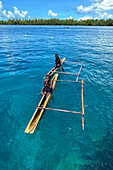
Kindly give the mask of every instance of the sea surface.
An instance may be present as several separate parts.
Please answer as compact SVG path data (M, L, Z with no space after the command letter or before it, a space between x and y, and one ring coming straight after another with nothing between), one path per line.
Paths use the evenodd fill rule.
M0 170L83 170L113 170L113 27L68 26L70 27L64 29L64 26L2 26L0 28ZM82 116L78 114L60 112L46 110L34 133L35 134L26 134L24 131L34 112L42 96L40 95L44 80L44 76L54 67L54 57L57 52L61 58L66 57L66 61L79 62L85 61L79 77L79 80L85 79L84 88L84 105L86 105L85 112L85 128L83 132L82 128ZM65 109L73 111L81 111L81 83L63 82L57 82L55 90L48 106L51 108ZM63 66L66 72L75 73L79 71L81 64L68 63L64 62ZM58 80L76 80L76 76L74 75L59 74Z

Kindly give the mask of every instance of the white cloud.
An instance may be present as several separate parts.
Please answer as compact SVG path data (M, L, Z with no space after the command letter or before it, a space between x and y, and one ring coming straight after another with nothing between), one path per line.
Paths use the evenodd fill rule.
M10 18L14 18L14 14L10 11L8 11L8 13L7 17Z
M22 13L25 17L28 13L27 11L22 11Z
M104 0L89 0L93 3L100 3Z
M92 17L90 16L86 16L82 17L78 19L79 21L82 20L92 19Z
M28 13L29 12L25 11L20 12L17 8L18 7L14 7L14 14L10 11L6 12L6 10L3 10L3 6L1 0L0 3L0 18L13 18L17 17L22 18L31 17L26 15L28 15Z
M14 14L10 11L9 10L7 15L6 10L3 10L1 14L1 18L14 18Z
M1 0L0 3L0 10L4 8L3 7Z
M48 16L58 16L58 14L53 12L51 11L53 10L49 10L48 12Z
M3 18L7 18L6 10L2 11L1 17Z
M14 7L14 12L15 16L19 17L20 18L25 18L27 16L28 12L26 11L22 11L22 13L16 8L18 7Z
M0 3L0 19L2 15L2 11L3 7L1 0Z
M68 19L67 17L68 21L69 19L73 19L71 15Z
M109 14L105 12L99 15L101 16L99 17L104 18L112 18L113 16L112 14Z
M3 6L1 0L0 3L0 18L13 18L14 16L12 12L10 11L9 10L7 15L6 10L3 10Z
M93 6L83 7L82 5L78 7L77 8L78 13L84 14L85 13L91 13L93 9Z
M77 12L80 14L91 14L95 17L100 18L112 18L112 14L109 14L109 10L113 10L113 0L90 0L92 3L92 5L85 7L81 5L78 7L77 8Z

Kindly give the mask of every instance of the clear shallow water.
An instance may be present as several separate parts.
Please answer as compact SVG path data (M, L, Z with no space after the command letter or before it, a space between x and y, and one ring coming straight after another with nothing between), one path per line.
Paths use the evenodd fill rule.
M14 169L18 170L22 169L35 170L33 169L46 170L70 170L113 169L113 85L113 38L113 27L85 27L81 26L71 27L65 30L63 26L0 26L0 140L0 169ZM84 92L84 103L88 106L85 111L85 131L81 131L81 115L70 114L59 112L46 111L36 129L34 135L25 134L24 131L32 115L40 100L41 96L39 96L43 83L43 76L54 66L54 56L55 52L59 54L61 58L66 57L66 60L71 61L84 61L84 66L80 75L80 79L85 77ZM65 109L79 111L81 110L81 101L80 97L81 89L81 85L72 83L58 82L48 107ZM80 69L76 65L64 63L64 67L67 72L76 72ZM70 79L74 80L77 77L70 75L72 76L59 75L59 79Z

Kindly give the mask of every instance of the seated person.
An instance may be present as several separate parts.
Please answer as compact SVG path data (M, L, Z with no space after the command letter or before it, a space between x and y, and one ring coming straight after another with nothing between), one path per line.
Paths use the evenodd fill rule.
M43 93L47 95L46 98L50 92L52 94L53 91L52 86L52 81L50 80L50 76L47 74L45 77L44 83L41 93L43 96Z
M61 67L63 72L64 72L64 69L63 68L61 59L60 59L58 54L55 54L55 70L57 67Z

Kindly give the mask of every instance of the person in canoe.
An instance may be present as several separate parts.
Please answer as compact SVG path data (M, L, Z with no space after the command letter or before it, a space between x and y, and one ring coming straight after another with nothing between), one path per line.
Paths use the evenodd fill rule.
M57 67L61 67L63 72L64 72L64 69L63 68L61 59L60 59L58 54L55 54L55 70Z
M43 93L47 95L46 98L50 92L52 94L53 91L52 86L52 81L50 79L50 75L48 73L45 77L44 83L41 93L43 96Z

